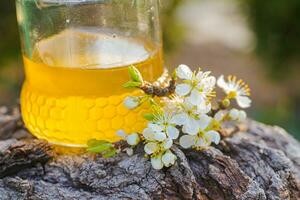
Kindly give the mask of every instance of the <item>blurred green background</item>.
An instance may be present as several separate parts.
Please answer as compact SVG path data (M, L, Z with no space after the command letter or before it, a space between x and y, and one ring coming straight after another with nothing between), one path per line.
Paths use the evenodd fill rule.
M161 0L162 7L161 12L164 37L165 57L166 65L171 68L183 63L187 64L193 67L201 67L207 70L211 70L215 75L226 74L234 74L242 78L249 83L252 89L253 106L249 111L250 116L265 123L282 126L300 140L300 15L300 0L274 0L270 1L252 0ZM23 77L22 61L20 56L19 39L15 13L14 0L0 0L0 105L12 105L17 103L19 92Z

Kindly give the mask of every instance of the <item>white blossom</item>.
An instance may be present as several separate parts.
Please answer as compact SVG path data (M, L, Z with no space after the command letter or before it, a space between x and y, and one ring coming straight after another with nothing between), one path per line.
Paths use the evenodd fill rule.
M250 90L247 84L244 83L241 79L239 80L234 76L229 76L228 78L228 82L226 82L223 75L222 75L218 78L217 85L221 88L222 88L229 98L231 98L236 99L236 100L238 104L241 108L245 108L250 107L251 103L251 99L249 98L250 94Z
M198 148L196 147L201 147L201 148L209 146L212 142L216 144L218 144L220 140L220 136L218 132L214 130L207 130L212 120L212 118L207 116L203 116L203 119L201 125L197 134L195 135L185 135L181 137L179 141L180 145L184 148L189 148L193 147Z
M133 109L137 107L145 101L149 101L153 112L144 116L149 121L147 126L140 135L136 133L127 134L122 130L117 131L117 135L127 141L130 147L124 149L128 155L133 155L133 148L142 140L144 147L144 153L150 158L152 167L158 170L164 167L169 167L175 164L177 157L171 150L174 143L178 144L184 148L193 148L200 150L209 147L212 143L219 144L221 137L218 131L220 131L223 123L227 120L232 120L238 122L246 120L247 116L245 111L236 109L216 110L212 110L213 98L216 95L214 90L216 83L226 94L219 109L229 108L231 99L235 99L240 108L245 108L249 107L251 103L249 87L241 80L237 80L236 76L229 76L225 82L224 75L220 76L218 80L208 72L204 72L200 70L194 72L186 65L179 65L172 79L176 75L179 80L175 87L175 93L166 97L160 98L158 102L150 95L136 97L130 96L124 100L124 105L129 109Z
M144 149L145 153L149 155L154 154L156 154L160 152L161 151L165 151L171 148L173 144L173 140L169 138L168 138L163 141L147 141L147 142L144 147Z
M201 116L206 113L210 111L211 107L210 105L206 105L205 101L200 105L196 106L190 103L190 102L187 98L182 105L182 107L181 112L179 112L173 116L172 121L173 122L180 126L182 126L182 131L185 133L192 135L196 135L199 129L199 127L201 123Z
M148 125L148 129L146 131L151 132L149 129L150 128L154 134L155 135L149 136L159 141L162 141L166 139L166 138L177 139L179 135L179 131L176 127L176 125L178 124L174 123L173 117L172 115L168 113L164 113L163 115L158 115L152 123L151 121Z
M210 72L202 72L200 69L197 74L193 73L188 66L184 65L178 65L180 66L176 69L177 75L178 77L183 80L182 83L176 85L175 93L180 96L185 96L190 95L190 102L194 105L198 105L202 103L207 101L208 98L213 96L215 92L213 92L216 82L216 78L212 76L210 76Z
M158 152L163 151L170 149L171 148L173 144L173 140L170 138L165 137L164 139L158 139L158 138L154 136L158 134L156 133L154 133L150 128L146 128L148 129L145 129L143 135L145 138L146 143L144 147L144 150L148 155L160 153Z
M127 97L126 97L124 101L124 105L126 108L131 110L134 109L140 105L140 101L141 99L139 97L129 96Z
M231 109L229 112L229 117L233 120L240 122L242 122L246 120L247 116L246 112L242 110L238 110L234 108L235 109Z
M175 162L177 158L170 150L167 151L151 158L151 163L153 168L158 170L163 168L164 167L169 167L175 164Z
M124 130L119 130L115 133L124 140L126 140L129 145L133 146L137 145L140 141L140 137L138 133L126 134Z

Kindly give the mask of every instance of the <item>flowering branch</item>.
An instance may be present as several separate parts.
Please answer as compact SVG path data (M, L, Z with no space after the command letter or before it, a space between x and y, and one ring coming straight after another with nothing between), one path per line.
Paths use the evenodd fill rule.
M129 68L130 81L123 85L126 88L137 88L143 91L145 95L139 96L128 96L124 101L124 106L131 110L136 108L147 101L150 103L152 112L144 115L144 117L148 122L147 127L140 133L134 133L126 134L122 129L116 133L126 141L130 147L125 149L129 156L133 154L135 146L141 143L144 147L145 154L150 158L153 168L158 169L172 166L176 161L176 155L172 152L171 148L175 143L186 149L191 148L198 150L206 149L213 144L218 145L221 139L222 128L225 121L243 122L247 116L245 111L236 109L231 107L231 101L235 100L240 108L247 108L251 106L250 94L250 90L247 84L233 76L229 76L226 81L223 75L216 79L210 72L198 71L191 71L189 67L185 65L180 65L174 72L172 76L169 80L169 84L165 87L160 87L145 81L139 71L133 66ZM217 101L215 87L220 87L226 95L223 99L218 100L219 104L217 108L213 108L212 103ZM159 97L159 101L155 100Z

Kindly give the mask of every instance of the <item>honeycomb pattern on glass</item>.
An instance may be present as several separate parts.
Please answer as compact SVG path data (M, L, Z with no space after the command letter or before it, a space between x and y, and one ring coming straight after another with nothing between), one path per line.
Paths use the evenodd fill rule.
M24 122L29 131L38 138L45 139L54 144L59 144L69 146L76 146L81 147L85 146L88 140L93 138L101 140L106 140L112 142L118 141L120 139L115 133L118 129L123 129L127 132L141 131L146 125L146 120L143 119L142 115L147 112L148 106L144 105L137 109L130 111L124 107L123 102L124 98L129 95L135 95L139 93L139 91L123 94L118 96L104 97L84 97L76 96L66 98L51 96L38 91L30 87L28 83L24 83L21 95L21 108ZM77 115L74 115L74 110L76 110Z

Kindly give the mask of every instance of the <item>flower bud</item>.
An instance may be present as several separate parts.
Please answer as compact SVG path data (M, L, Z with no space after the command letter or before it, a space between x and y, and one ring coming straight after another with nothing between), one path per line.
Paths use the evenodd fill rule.
M126 108L131 110L134 109L140 105L140 98L138 97L128 96L130 97L126 97L125 101L124 99L124 104Z
M239 112L238 121L242 122L246 120L247 116L246 112L242 110L240 111Z
M118 130L116 133L117 135L123 139L126 139L127 136L124 130Z
M136 145L140 142L140 138L138 134L136 133L132 133L134 134L131 134L127 136L127 143L132 146Z
M222 105L226 108L228 108L230 105L230 100L227 98L222 101Z
M239 116L239 110L235 109L231 109L233 110L230 110L229 115L229 117L233 120L238 120Z
M214 115L214 119L219 122L222 122L220 121L224 120L225 115L226 117L227 111L221 110L219 111Z

